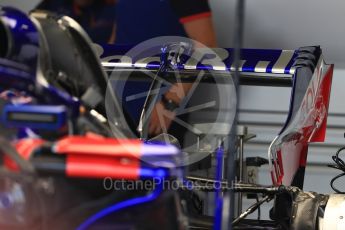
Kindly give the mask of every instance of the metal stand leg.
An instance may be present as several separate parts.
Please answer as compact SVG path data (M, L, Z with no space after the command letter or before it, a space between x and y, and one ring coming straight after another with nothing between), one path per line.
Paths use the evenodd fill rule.
M239 172L237 180L239 183L243 183L245 182L244 173L244 143L249 140L255 137L257 135L252 134L248 134L248 128L245 126L239 126L237 127L238 145L238 156ZM242 212L243 197L243 193L239 192L237 198L237 216L239 216Z
M244 146L244 136L241 135L239 139L239 176L238 180L240 183L244 181L243 172L243 168ZM239 216L242 212L242 208L243 196L241 192L239 193L238 194L238 214Z

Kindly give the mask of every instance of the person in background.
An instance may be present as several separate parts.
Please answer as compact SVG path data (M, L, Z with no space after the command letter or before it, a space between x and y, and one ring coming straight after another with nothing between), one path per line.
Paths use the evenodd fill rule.
M188 37L199 42L208 47L216 47L216 38L212 20L212 15L208 0L117 0L117 25L116 44L136 44L158 36L177 36ZM149 135L154 136L167 131L171 127L176 115L174 110L179 107L186 94L190 91L192 84L180 83L176 83L165 93L155 106L151 114L151 119L149 125ZM175 133L183 133L179 128Z
M160 36L180 36L189 37L207 46L212 47L216 47L216 39L211 16L211 11L207 0L43 0L35 9L46 10L72 17L84 28L94 42L100 43L121 44L137 44L148 39Z
M212 47L216 47L216 38L213 26L210 7L209 6L208 0L117 0L117 37L116 42L120 44L136 44L149 39L160 36L179 36L188 37L202 43L207 46Z
M211 12L208 0L43 0L37 7L37 9L46 10L70 16L76 20L86 31L95 43L123 44L134 45L152 38L162 36L177 36L188 37L199 42L208 47L216 47L216 38L212 20ZM156 105L151 115L151 121L149 127L149 134L156 135L166 131L170 126L176 115L173 109L178 107L185 96L193 84L175 83L161 99Z

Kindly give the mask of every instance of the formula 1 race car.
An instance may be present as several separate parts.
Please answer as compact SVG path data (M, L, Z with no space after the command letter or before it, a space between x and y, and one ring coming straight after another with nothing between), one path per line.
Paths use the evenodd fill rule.
M0 145L0 229L226 229L342 229L344 196L339 194L323 194L302 191L309 143L324 141L333 69L333 65L325 64L321 48L317 46L303 47L296 50L264 50L242 49L239 84L278 86L291 86L291 101L286 123L269 148L268 153L272 184L265 186L245 182L243 176L243 139L247 138L245 132L236 131L236 84L232 79L234 57L232 49L195 48L189 40L175 37L149 41L140 46L130 47L93 44L80 26L71 18L38 11L27 15L13 8L3 7L0 11L0 87L2 121ZM233 219L230 213L238 207L232 202L227 207L226 198L234 194L246 193L264 197ZM240 160L232 163L239 168L237 181L226 182L227 169L225 162L232 152L232 146L241 151ZM251 220L245 218L262 204L274 199L269 220ZM170 93L181 94L183 99L179 105L165 97ZM214 195L214 203L202 196L201 192ZM205 215L205 206L214 208L214 215ZM163 117L154 113L159 106L164 107ZM226 219L231 222L230 226L223 225ZM253 159L258 163L266 159Z

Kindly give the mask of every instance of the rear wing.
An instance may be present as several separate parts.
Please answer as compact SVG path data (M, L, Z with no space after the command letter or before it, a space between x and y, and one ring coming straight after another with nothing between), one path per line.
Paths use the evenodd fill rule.
M245 49L241 50L240 84L245 85L288 86L292 88L288 117L281 131L271 144L268 151L270 162L270 167L273 184L277 185L281 184L302 187L308 149L308 143L317 141L324 142L332 77L333 73L333 65L327 65L323 59L321 47L315 46L310 47L303 47L296 50L269 50ZM106 46L101 47L102 53L101 58L103 66L107 72L120 71L130 71L140 77L146 71L155 72L159 69L160 63L159 56L141 58L126 56L130 47ZM216 48L212 50L219 55L218 59L207 53L197 62L188 59L172 72L178 71L182 81L191 81L201 71L208 71L219 77L229 76L225 72L234 71L233 56L233 49Z
M240 72L241 72L240 83L246 85L292 86L292 79L295 71L294 62L297 56L297 50L284 50L242 49ZM132 48L128 46L118 46L106 45L102 46L96 45L101 54L100 56L102 64L107 72L118 71L124 72L129 70L133 76L137 75L140 79L140 75L144 72L151 72L155 73L159 69L160 63L160 59L159 55L151 57L136 57L128 56L128 51ZM212 49L213 54L207 53L208 48L202 51L202 48L197 51L203 53L205 57L200 57L200 62L190 59L186 59L178 69L180 76L187 81L193 81L198 72L203 71L209 71L222 77L222 73L235 70L235 65L233 61L233 49L217 48ZM159 54L159 50L151 52ZM206 72L204 78L207 78L207 72ZM219 56L215 57L214 53Z

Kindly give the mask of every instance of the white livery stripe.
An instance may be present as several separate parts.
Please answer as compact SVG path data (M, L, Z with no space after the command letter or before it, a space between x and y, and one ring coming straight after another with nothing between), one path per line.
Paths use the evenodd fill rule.
M270 63L269 61L259 61L256 66L254 71L258 73L266 73L267 69L267 68Z
M240 60L239 72L240 71L242 71L243 67L244 63L245 65L246 60ZM231 67L231 71L235 71L236 70L235 63L232 63Z
M148 57L144 58L136 62L134 66L140 68L147 68L149 63L156 62L160 63L160 57Z
M102 62L102 66L105 67L115 67L113 68L119 67L117 68L125 67L129 68L130 67L134 67L132 63L120 62L114 63L116 62Z
M291 67L291 70L290 68L289 72L292 76L295 72L295 67Z
M272 73L284 74L285 73L285 69L291 60L294 54L294 51L288 50L283 50L279 58L275 64L272 69Z

